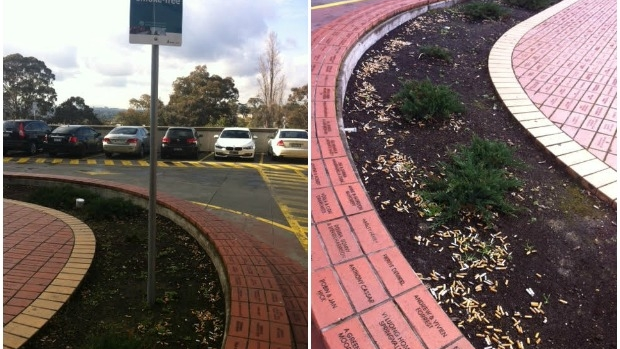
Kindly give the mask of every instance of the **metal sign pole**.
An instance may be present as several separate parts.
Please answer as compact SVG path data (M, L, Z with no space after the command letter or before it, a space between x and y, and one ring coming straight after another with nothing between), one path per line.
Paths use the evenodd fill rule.
M157 158L156 144L157 124L158 78L158 67L159 45L152 45L151 72L150 124L149 151L150 164L149 185L148 238L148 265L147 288L147 301L149 305L153 305L155 300L155 280L156 234L156 207L157 195L156 180Z

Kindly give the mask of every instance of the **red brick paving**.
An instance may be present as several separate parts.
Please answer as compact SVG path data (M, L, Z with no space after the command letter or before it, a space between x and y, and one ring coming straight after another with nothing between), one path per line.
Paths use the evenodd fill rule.
M337 88L344 88L337 81L340 67L344 64L345 55L357 42L365 32L402 11L423 6L426 2L389 0L380 2L372 1L362 3L353 11L350 6L341 17L329 16L330 20L318 27L313 24L312 43L312 101L313 143L311 161L311 212L312 216L311 241L312 270L311 291L313 348L316 341L316 348L379 347L439 348L458 344L460 348L473 348L436 303L402 255L376 213L372 204L359 180L349 157L337 117ZM430 321L430 328L421 318ZM422 308L421 314L415 311Z
M55 278L65 265L69 258L74 242L73 231L66 223L52 215L41 212L34 208L5 202L3 206L3 228L4 298L4 321L5 325L32 303ZM28 287L31 283L37 287ZM45 266L44 272L39 271Z
M577 2L528 31L514 48L513 59L513 66L519 82L535 105L555 124L582 146L613 169L617 170L617 135L616 131L617 95L617 31L616 27L617 11L617 2L612 0L583 0Z

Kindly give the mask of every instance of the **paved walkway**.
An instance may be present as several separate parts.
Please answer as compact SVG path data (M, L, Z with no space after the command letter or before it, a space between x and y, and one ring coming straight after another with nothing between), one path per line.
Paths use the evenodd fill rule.
M349 153L340 110L348 78L362 54L384 34L410 18L440 4L432 1L387 0L382 2L370 1L348 9L339 17L329 16L324 20L312 18L312 103L313 141L311 167L311 268L312 348L389 347L441 349L473 348L429 293L405 259L382 223L360 181ZM568 0L534 17L500 39L489 59L489 68L499 95L513 114L543 148L555 155L584 185L616 206L616 89L615 2L611 0ZM583 59L593 58L601 67L596 76L587 75L595 68L587 66L580 76L562 69L565 63L584 69L574 51ZM564 98L563 84L584 89L583 100L556 102L553 92ZM590 36L578 42L595 44L577 49L565 47L572 39L559 37L560 32L572 38ZM558 119L566 112L583 114L582 122L569 124ZM597 29L589 29L587 19L593 16ZM544 72L543 62L557 66ZM588 121L589 112L600 120ZM542 47L549 48L543 56L538 50ZM542 69L531 75L529 67ZM568 31L561 30L563 24L571 26ZM553 52L561 52L557 59L552 58ZM578 84L583 79L591 84ZM573 74L558 78L558 74Z
M498 93L512 113L540 144L557 157L582 184L615 207L617 206L617 68L616 0L565 0L559 4L519 24L499 39L489 57L489 70Z
M59 211L27 203L4 199L3 204L3 302L4 325L3 344L5 349L20 347L46 323L69 298L78 286L90 266L95 250L95 238L89 227L76 219Z

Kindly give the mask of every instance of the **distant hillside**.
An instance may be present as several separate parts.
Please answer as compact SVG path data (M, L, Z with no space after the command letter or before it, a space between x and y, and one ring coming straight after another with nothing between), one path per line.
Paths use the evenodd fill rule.
M116 116L119 112L127 110L125 109L118 108L98 107L93 107L94 112L98 118L102 123L108 123L114 118L112 117Z

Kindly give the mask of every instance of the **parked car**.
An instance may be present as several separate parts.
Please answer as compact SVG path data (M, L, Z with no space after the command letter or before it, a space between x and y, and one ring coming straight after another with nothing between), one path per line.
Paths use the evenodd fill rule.
M113 153L133 154L139 157L144 157L145 154L150 152L150 148L149 133L145 127L139 126L119 126L111 130L103 139L103 149L106 157L112 157Z
M55 156L59 153L69 153L84 156L88 153L95 153L103 151L103 135L91 127L80 125L68 125L66 126L60 126L56 128L46 137L43 148L51 157Z
M32 155L36 154L39 150L43 148L45 137L51 132L51 128L43 120L31 120L21 119L19 120L5 120L3 123L3 155L7 155L8 151L14 150L26 152Z
M291 158L308 158L308 134L307 130L301 129L278 129L273 136L269 137L268 142L268 154L274 158L284 157Z
M219 135L213 136L216 137L214 158L217 159L221 158L234 157L250 159L254 160L255 152L255 140L258 136L253 135L251 131L247 128L237 127L229 127L223 129Z
M162 139L160 150L161 158L163 159L175 156L190 157L196 159L198 159L200 144L199 138L203 135L199 135L195 128L189 127L169 127Z

